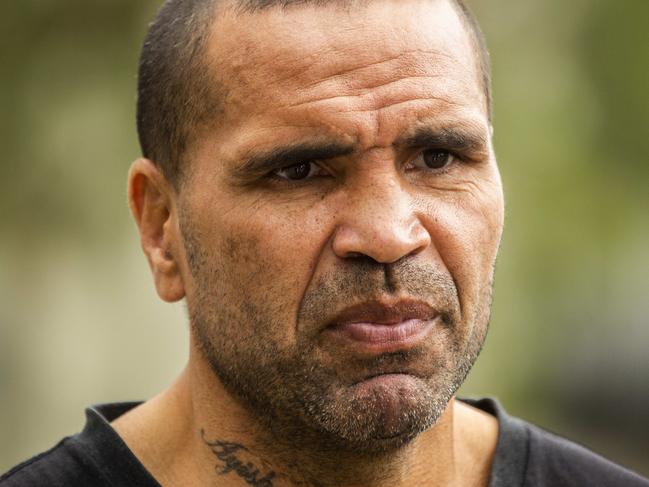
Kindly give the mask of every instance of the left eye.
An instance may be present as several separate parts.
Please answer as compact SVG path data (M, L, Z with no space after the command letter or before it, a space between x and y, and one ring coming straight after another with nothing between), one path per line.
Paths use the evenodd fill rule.
M427 169L442 169L452 163L456 159L450 152L442 150L436 150L430 149L422 152L420 156L415 160L413 165L418 168Z
M280 178L292 181L297 181L304 180L319 174L319 168L314 162L304 162L282 168L275 171L274 174Z

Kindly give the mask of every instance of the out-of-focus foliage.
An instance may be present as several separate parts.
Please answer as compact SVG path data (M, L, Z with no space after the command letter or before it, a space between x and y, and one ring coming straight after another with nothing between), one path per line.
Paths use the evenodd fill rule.
M498 395L510 411L574 438L622 463L649 474L649 301L649 3L645 0L544 0L473 0L473 4L489 41L494 68L495 140L507 196L507 224L498 267L492 328L483 355L463 390L465 394ZM135 76L139 45L158 1L101 0L23 0L5 3L0 20L0 139L3 151L0 190L0 433L0 472L83 426L82 408L90 403L149 397L169 382L184 363L187 343L185 319L180 308L162 304L156 298L125 203L125 176L130 161L139 155L134 125Z

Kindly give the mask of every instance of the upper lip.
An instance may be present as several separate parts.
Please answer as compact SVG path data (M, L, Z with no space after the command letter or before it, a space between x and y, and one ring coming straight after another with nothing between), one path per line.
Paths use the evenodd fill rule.
M383 325L395 325L411 319L426 320L431 320L439 313L436 309L427 303L420 300L404 299L392 302L382 301L368 301L353 305L345 308L334 317L329 323L332 327L342 326L353 323L371 323Z

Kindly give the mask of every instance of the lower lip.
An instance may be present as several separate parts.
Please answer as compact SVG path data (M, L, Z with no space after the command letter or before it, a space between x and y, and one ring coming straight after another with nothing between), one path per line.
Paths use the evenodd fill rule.
M414 347L424 339L437 320L427 320L411 319L399 323L391 324L382 324L361 322L338 325L328 328L327 332L338 338L372 352L386 352L402 350Z

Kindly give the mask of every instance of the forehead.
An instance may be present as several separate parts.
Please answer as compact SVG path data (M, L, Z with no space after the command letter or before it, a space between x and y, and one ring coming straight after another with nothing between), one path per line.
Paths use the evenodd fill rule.
M225 107L219 126L222 135L243 145L268 139L270 133L277 139L294 137L299 133L312 136L313 132L350 138L364 146L387 145L409 127L425 119L434 119L435 123L469 123L487 125L486 104L471 40L455 8L447 0L380 0L326 5L298 5L286 8L274 7L254 13L243 13L227 10L219 15L207 51L208 60L214 68L217 84L223 88Z

